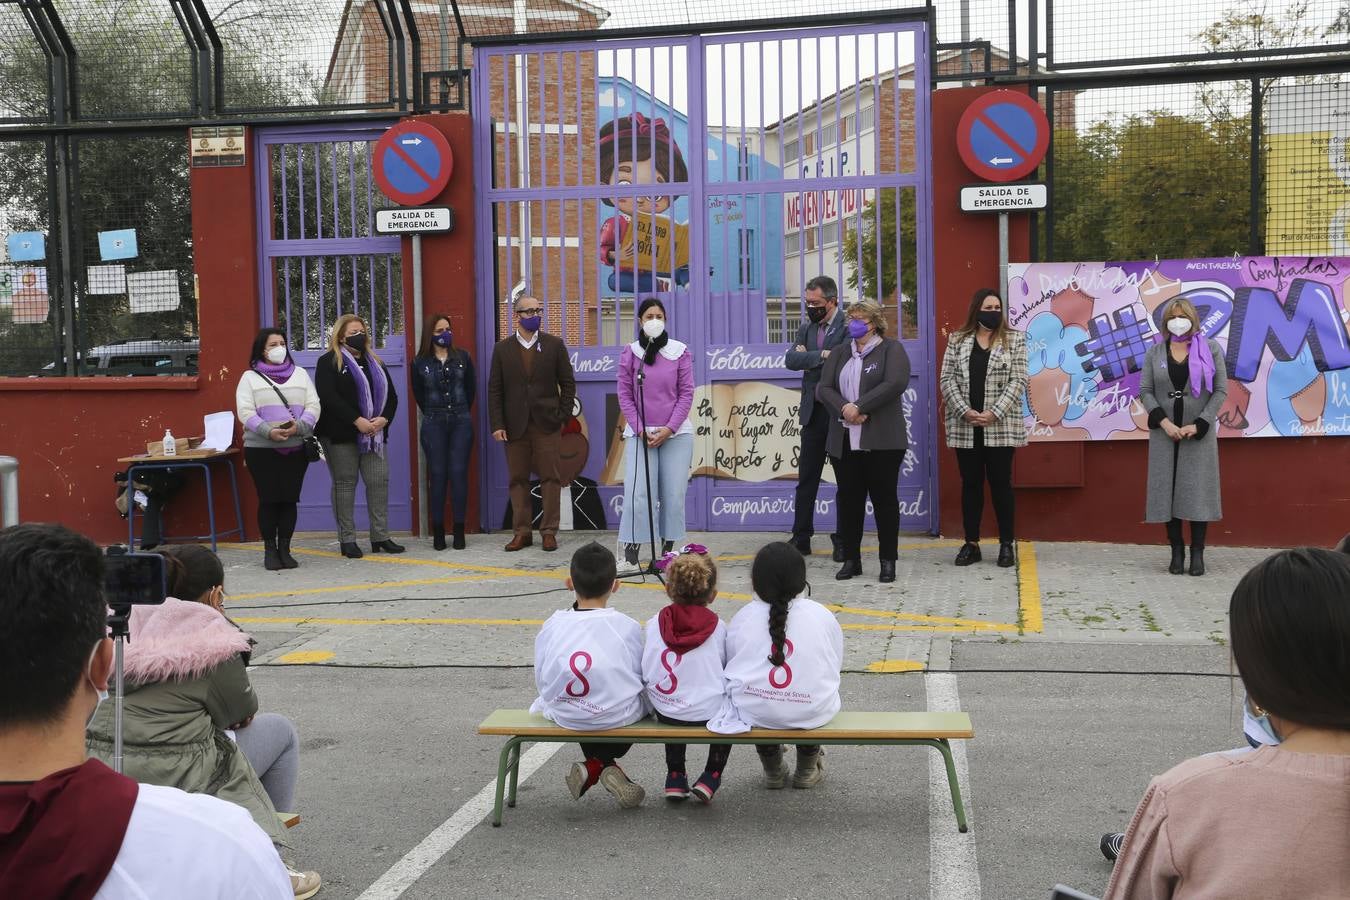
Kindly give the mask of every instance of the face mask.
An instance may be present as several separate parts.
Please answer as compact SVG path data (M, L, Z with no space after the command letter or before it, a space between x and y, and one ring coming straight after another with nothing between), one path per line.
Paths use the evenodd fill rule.
M1173 318L1167 321L1167 328L1171 334L1179 337L1188 334L1192 328L1192 323L1187 318Z
M521 319L520 324L523 329L528 332L536 332L540 328L542 316L538 315L527 317Z
M452 341L452 335L450 331L439 333L432 335L432 343L439 347L450 348Z
M1253 731L1257 732L1251 736L1265 744L1276 745L1282 743L1267 715L1257 715L1253 712L1250 698L1246 698L1244 705L1244 714L1251 724L1255 726L1253 730L1244 727L1244 731Z
M813 323L819 324L820 322L824 321L827 311L825 307L814 307L808 306L806 309L806 314L809 320Z
M869 323L865 321L857 319L850 319L848 326L848 332L850 337L856 340L863 338L868 333Z
M1002 315L1001 311L995 310L982 310L977 313L976 319L978 324L990 330L996 329L1002 320Z
M86 730L92 722L101 704L109 698L109 691L95 688L97 699L96 703L87 720L86 725ZM88 675L88 669L91 667L100 645L96 644L93 652L91 652L90 659L86 669L86 677L92 688L94 685L93 680Z
M661 336L665 331L665 324L664 320L658 319L650 319L642 323L642 330L649 339L655 339Z
M348 347L357 352L364 352L367 345L367 335L363 333L349 335L345 341Z
M268 362L277 365L283 364L286 360L287 352L285 346L277 346L267 350L265 356Z

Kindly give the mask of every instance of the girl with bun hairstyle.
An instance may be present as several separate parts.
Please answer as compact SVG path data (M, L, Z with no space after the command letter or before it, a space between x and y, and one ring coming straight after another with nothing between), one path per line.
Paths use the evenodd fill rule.
M724 668L727 657L727 627L708 607L717 595L717 568L704 545L688 544L657 561L657 567L664 570L667 596L673 601L647 622L642 668L647 696L659 721L674 725L703 725L721 709L724 695ZM730 750L730 744L710 744L706 767L691 789L688 783L685 766L686 744L665 744L668 775L665 787L666 800L683 801L692 795L704 803L710 803L718 787Z
M751 574L754 597L731 621L727 633L726 700L708 729L721 733L740 733L752 727L783 729L811 729L828 723L841 708L839 692L843 645L842 631L832 612L810 598L804 558L789 542L774 542L760 549L753 562ZM823 750L819 745L798 745L793 788L812 788L824 779ZM782 789L788 781L783 745L757 746L768 789Z

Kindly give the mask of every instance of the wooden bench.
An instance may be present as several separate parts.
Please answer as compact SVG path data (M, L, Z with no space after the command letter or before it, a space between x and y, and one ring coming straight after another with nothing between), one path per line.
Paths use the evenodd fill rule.
M282 825L287 829L292 828L299 824L301 819L300 814L292 812L282 812L278 811L277 815Z
M528 741L543 742L734 744L768 744L795 743L829 745L921 745L935 748L943 757L956 820L960 833L968 830L949 740L973 738L974 731L968 714L961 712L841 712L829 723L811 730L783 730L756 728L738 735L715 734L700 726L669 726L648 718L624 727L605 731L580 732L560 727L543 716L517 709L500 709L491 714L478 728L478 734L509 737L500 754L493 819L494 828L502 824L503 804L515 808L521 744Z

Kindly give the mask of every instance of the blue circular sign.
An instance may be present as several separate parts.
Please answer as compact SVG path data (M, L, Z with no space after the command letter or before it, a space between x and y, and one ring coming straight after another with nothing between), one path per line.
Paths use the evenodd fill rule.
M390 200L403 205L416 206L429 202L444 190L453 169L453 157L448 142L443 134L426 123L408 120L391 127L376 143L372 168L378 186Z
M997 90L982 95L965 111L958 127L958 148L963 161L973 173L990 181L1003 182L1016 180L1033 172L1043 159L1049 144L1049 124L1044 112L1037 101L1026 94L1009 90Z

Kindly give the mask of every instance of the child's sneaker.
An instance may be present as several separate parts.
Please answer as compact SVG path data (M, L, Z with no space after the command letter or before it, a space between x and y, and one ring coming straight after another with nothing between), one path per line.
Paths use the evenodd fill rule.
M668 801L681 802L690 797L690 790L685 773L671 770L665 782L664 795Z
M825 771L823 763L824 747L818 747L814 753L805 753L798 749L796 769L793 775L793 787L801 789L813 788L825 779Z
M587 759L583 762L574 762L565 778L565 782L573 799L577 800L591 787L598 782L603 764L598 760Z
M756 747L765 775L765 788L773 790L783 789L786 785L789 773L784 758L785 746L781 745L766 746L760 745Z
M599 781L604 788L617 798L621 808L634 808L640 805L645 797L645 790L630 779L616 763L604 767L599 777Z
M711 802L715 793L720 786L720 772L714 772L704 771L700 776L691 790L691 795L706 805Z

